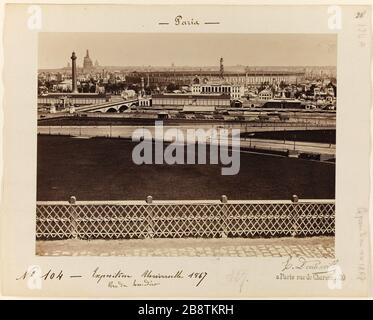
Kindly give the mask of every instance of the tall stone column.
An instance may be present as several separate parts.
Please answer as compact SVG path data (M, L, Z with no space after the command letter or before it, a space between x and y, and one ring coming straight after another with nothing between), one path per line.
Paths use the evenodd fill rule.
M77 58L75 52L72 52L71 61L72 59L72 91L73 93L77 93L78 92L77 87L77 78L76 61Z
M223 57L221 57L220 60L220 78L223 79L224 77L224 70Z
M141 77L141 96L144 96L145 94L144 79L145 78Z

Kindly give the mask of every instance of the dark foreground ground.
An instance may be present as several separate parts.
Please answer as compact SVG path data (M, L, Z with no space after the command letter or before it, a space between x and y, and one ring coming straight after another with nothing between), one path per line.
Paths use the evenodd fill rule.
M251 133L249 132L241 133L241 137L249 138L250 137L254 138L267 139L279 140L294 141L300 141L321 143L336 144L336 130L307 130L309 131L301 130L285 130L283 131L259 132Z
M82 139L60 136L38 136L37 193L37 200L68 200L71 195L75 195L78 200L143 200L149 195L158 200L171 199L219 199L224 193L230 199L252 200L261 199L290 199L293 194L305 199L333 199L335 195L335 164L249 153L241 153L239 174L232 176L221 176L221 165L135 165L132 161L132 150L136 143L127 140L100 138Z

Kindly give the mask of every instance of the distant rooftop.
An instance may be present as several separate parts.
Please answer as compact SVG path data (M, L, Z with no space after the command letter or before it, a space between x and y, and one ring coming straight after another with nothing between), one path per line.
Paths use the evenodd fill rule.
M195 95L191 94L180 94L168 93L166 94L156 94L152 95L152 98L180 98L199 99L230 99L230 95L228 94L199 94Z
M216 70L211 71L201 70L200 71L196 70L177 70L173 71L152 71L148 72L144 71L134 71L130 73L134 75L139 74L160 75L164 76L165 75L174 75L178 74L181 75L202 76L204 75L209 76L213 75L220 76L220 71L214 71ZM294 71L262 70L248 70L247 72L243 71L224 71L224 76L237 75L274 75L272 76L279 75L302 75L306 73L303 71Z
M210 82L210 81L206 83L198 84L193 84L193 86L241 86L237 84L233 84L224 80L223 78L221 82L213 81L215 82Z
M45 95L41 96L42 97L64 97L83 98L103 97L105 97L105 94L101 93L79 93L63 92L59 92L57 93L49 93Z

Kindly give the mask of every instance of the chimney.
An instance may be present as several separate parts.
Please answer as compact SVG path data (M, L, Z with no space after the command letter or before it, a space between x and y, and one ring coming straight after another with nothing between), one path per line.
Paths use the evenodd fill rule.
M77 87L77 78L76 61L77 58L75 52L72 52L71 61L72 59L72 93L76 93L78 92Z

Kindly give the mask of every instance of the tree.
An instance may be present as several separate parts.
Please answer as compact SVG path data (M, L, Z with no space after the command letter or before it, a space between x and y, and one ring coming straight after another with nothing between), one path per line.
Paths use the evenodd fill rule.
M137 86L132 84L131 84L129 85L128 86L128 90L134 90L137 94L139 91L139 90Z
M287 85L284 81L281 81L279 85L280 89L284 89Z
M312 84L309 89L309 90L306 91L306 95L309 96L313 96L314 94L314 90L316 86L313 84Z
M150 95L157 90L157 86L153 84L150 84L149 86L145 88L145 91L147 95Z
M264 82L262 82L259 87L258 90L258 92L260 92L265 89L265 85Z
M179 90L179 86L173 83L171 83L167 85L166 89L168 92L172 92L176 90Z
M89 91L89 84L85 82L85 83L82 84L82 92L84 93L88 93Z
M297 99L301 97L302 96L302 92L298 91L297 91L294 93L294 97Z

